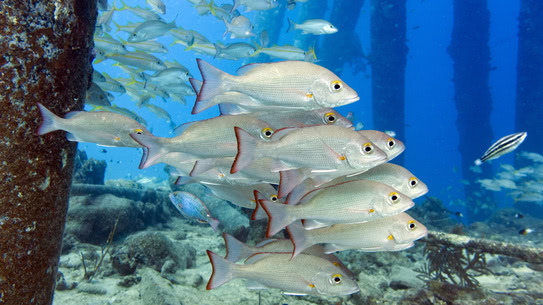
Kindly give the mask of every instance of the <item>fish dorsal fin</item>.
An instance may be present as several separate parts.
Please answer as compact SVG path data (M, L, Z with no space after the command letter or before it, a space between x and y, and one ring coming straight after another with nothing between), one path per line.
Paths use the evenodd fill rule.
M238 69L236 72L238 75L244 75L248 72L254 68L255 68L264 64L265 63L249 63L251 64L247 64L239 68Z
M72 118L77 115L84 112L85 111L72 111L65 114L64 119L68 119Z
M216 166L217 160L213 158L209 158L211 159L203 159L196 161L189 175L190 176L197 176L210 170L214 167Z
M254 246L255 248L259 248L274 242L278 241L278 239L265 239Z
M274 133L272 137L272 140L277 141L275 140L280 140L282 137L295 130L300 129L297 127L284 127L286 128L277 129Z
M219 103L219 110L222 116L223 115L236 115L248 113L247 111L241 109L238 105L225 103L221 103L220 105Z
M245 260L244 264L253 264L259 261L268 257L272 256L274 253L259 252L252 255Z
M193 124L196 122L187 122L175 128L173 131L176 136L178 136L185 132L187 128L188 128Z

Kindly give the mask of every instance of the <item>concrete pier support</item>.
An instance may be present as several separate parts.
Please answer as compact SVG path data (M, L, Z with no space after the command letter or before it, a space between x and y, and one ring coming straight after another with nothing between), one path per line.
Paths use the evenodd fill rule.
M86 90L92 76L91 49L93 44L92 37L96 20L96 2L86 0L28 0L30 1L6 0L0 2L0 140L0 304L51 304L52 302L68 200L76 144L67 141L64 132L57 132L37 137L36 132L41 122L41 116L36 104L40 102L57 114L62 115L69 111L82 109Z

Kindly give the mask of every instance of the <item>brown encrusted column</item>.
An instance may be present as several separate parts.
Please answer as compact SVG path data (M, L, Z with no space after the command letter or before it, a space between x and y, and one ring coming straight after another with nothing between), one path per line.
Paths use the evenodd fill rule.
M92 74L90 51L96 18L96 2L89 0L2 0L0 6L0 304L48 304L52 302L72 173L73 161L76 145L67 141L64 132L56 132L40 137L35 134L42 119L36 103L42 103L54 112L61 115L69 111L82 109L86 89Z

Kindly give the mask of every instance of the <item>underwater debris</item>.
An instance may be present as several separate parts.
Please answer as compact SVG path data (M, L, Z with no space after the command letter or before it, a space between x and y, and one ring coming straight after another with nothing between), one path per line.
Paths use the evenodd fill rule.
M426 266L414 270L420 274L416 277L424 281L435 280L451 283L460 286L473 288L479 286L479 283L475 277L484 274L492 273L486 266L486 261L484 252L477 250L471 250L467 248L462 248L446 245L427 244L424 249L424 254L427 260Z

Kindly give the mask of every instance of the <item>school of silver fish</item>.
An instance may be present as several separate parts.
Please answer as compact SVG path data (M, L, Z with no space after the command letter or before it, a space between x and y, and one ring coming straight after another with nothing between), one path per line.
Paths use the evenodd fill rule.
M38 103L43 119L38 135L43 135L56 130L66 130L68 140L109 146L142 148L144 153L139 168L163 163L174 167L178 184L203 183L214 195L240 207L254 210L252 219L269 219L266 239L286 228L291 239L267 239L254 246L249 246L224 233L227 254L224 258L208 250L213 270L206 289L214 289L236 278L251 279L251 288L277 288L288 294L338 296L355 293L360 290L354 274L332 253L349 249L368 252L405 250L426 235L428 229L404 212L414 205L413 200L427 193L428 187L405 168L388 162L404 151L405 144L386 133L373 130L355 130L351 121L332 108L359 101L358 93L331 71L314 63L316 58L314 50L305 51L290 45L268 47L267 33L255 34L250 19L240 13L252 10L272 10L278 6L277 0L235 0L233 4L216 5L205 0L189 0L198 14L216 17L224 23L226 37L246 39L260 35L260 43L238 42L225 45L219 42L213 43L198 32L176 26L176 20L165 21L160 15L166 12L166 5L160 0L147 0L148 8L132 7L121 1L108 7L106 0L101 2L95 37L95 64L109 60L130 77L114 78L94 70L92 85L87 93L86 102L94 110L70 112L61 118ZM186 103L187 97L196 96L192 113L196 114L216 105L220 108L221 116L183 124L175 129L175 137L156 137L145 127L146 123L137 113L111 103L114 97L111 92L128 95L140 108L144 107L174 127L170 113L151 102L156 98ZM181 64L160 59L169 49L154 38L169 35L188 52L223 59L235 60L266 55L271 59L285 60L243 65L233 74L222 71L202 59L197 59L199 75L193 74ZM185 191L170 194L171 201L183 216L201 222L207 222L217 231L220 224L199 198ZM299 24L289 19L289 31L301 30L305 34L319 35L336 33L338 29L324 19L302 20ZM142 20L124 25L117 24L112 17L120 12L130 13ZM300 0L289 0L288 9L293 8ZM118 28L112 37L112 22Z

